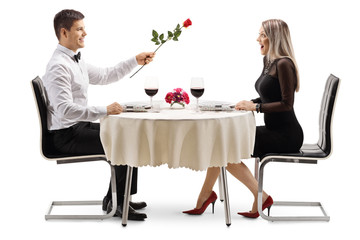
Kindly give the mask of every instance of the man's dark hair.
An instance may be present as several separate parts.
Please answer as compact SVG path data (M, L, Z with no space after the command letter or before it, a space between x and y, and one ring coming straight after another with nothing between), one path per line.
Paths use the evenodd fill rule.
M60 32L61 28L65 28L66 30L70 31L74 21L78 20L82 20L84 17L84 16L81 12L74 10L69 9L65 9L56 14L54 18L54 27L57 38L60 40Z

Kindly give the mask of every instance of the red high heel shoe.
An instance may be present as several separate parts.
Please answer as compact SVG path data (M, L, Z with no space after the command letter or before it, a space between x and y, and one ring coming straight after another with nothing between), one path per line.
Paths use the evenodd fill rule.
M268 216L270 213L270 209L273 204L273 200L271 196L268 196L268 197L265 201L262 206L262 210L268 209ZM253 213L249 212L239 212L238 214L248 218L258 218L260 216L258 211Z
M210 203L212 203L212 213L214 213L214 205L217 199L217 196L215 192L213 190L211 194L209 197L203 204L201 208L199 209L194 208L194 209L186 211L184 211L182 212L188 214L193 215L201 215L207 208Z

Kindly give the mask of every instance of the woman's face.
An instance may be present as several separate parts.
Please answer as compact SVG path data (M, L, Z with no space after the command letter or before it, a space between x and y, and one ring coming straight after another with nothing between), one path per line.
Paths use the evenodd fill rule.
M269 40L265 33L265 32L262 26L261 27L259 31L259 37L257 39L258 43L259 41L260 47L260 51L262 55L266 55L268 53L269 49Z

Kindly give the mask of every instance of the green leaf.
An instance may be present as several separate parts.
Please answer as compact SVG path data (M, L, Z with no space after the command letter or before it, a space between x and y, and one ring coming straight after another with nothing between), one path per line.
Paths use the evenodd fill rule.
M176 30L180 30L180 24L178 24L176 28Z
M168 31L168 38L172 38L173 37L173 33L170 31Z
M178 32L177 30L174 34L177 39L180 35L181 33L180 29Z
M161 34L159 38L161 40L165 39L164 38L164 34Z
M156 42L155 45L160 45L160 42Z
M166 42L166 40L161 40L161 42L162 44Z
M173 38L174 41L178 41L178 39L175 35Z
M158 41L158 39L154 37L155 38L151 39L151 41L156 42Z
M158 34L155 30L152 31L152 35L154 38L158 38L159 35Z

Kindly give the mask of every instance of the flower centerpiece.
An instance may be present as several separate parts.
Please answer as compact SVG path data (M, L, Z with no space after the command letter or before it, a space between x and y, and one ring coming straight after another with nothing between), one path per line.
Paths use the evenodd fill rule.
M157 31L153 30L152 33L152 37L154 37L150 40L156 44L154 45L160 45L154 52L154 53L165 43L170 40L177 41L182 31L181 29L184 27L187 28L192 25L192 21L189 19L188 19L183 22L183 26L180 26L180 24L177 24L176 28L172 31L168 31L168 34L166 38L165 39L165 35L163 33L159 34ZM138 72L146 65L146 63L132 75L129 77L131 78Z
M174 88L172 92L168 92L165 98L165 101L171 105L169 106L173 106L176 103L182 106L183 107L185 107L185 104L189 104L190 102L189 95L181 88Z

